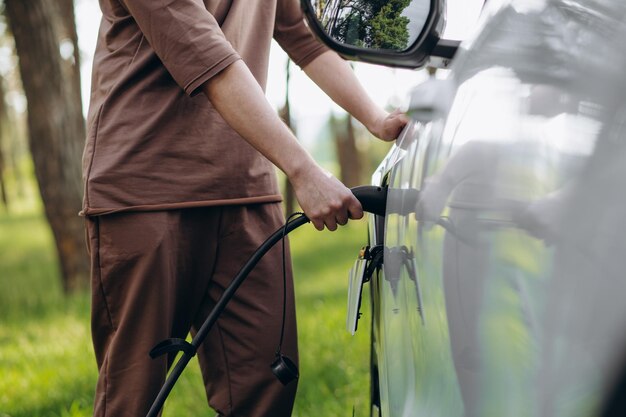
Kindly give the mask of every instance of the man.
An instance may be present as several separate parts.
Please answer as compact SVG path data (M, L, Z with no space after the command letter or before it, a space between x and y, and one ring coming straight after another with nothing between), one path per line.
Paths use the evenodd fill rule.
M304 24L297 0L99 0L103 14L94 61L88 135L84 156L85 197L83 209L87 222L92 269L92 334L99 371L94 416L145 416L167 373L168 361L165 357L151 361L147 353L157 342L170 337L182 337L199 326L233 276L256 247L284 222L272 162L287 175L294 187L298 201L317 229L332 229L362 215L360 204L341 183L321 169L307 154L264 99L270 41L274 37L298 65L335 100L382 139L393 140L406 122L401 114L388 115L371 102L344 61L315 41ZM273 250L259 264L222 315L198 353L210 405L222 416L288 416L292 411L296 383L283 387L270 372L282 316L282 284L280 252ZM292 283L289 279L284 352L293 358L297 355Z

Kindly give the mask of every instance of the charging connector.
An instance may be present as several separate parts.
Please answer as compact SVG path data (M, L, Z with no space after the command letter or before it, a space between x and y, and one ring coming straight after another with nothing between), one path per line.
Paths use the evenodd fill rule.
M351 188L352 192L362 205L364 211L381 216L384 216L386 211L387 191L387 187L369 186L360 186Z

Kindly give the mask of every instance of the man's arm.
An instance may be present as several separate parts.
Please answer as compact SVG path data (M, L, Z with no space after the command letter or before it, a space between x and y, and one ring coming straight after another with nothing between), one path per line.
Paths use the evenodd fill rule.
M332 51L327 51L317 57L303 68L304 72L334 101L363 124L373 134L383 140L390 141L396 139L408 121L407 117L398 111L388 114L373 102L356 77L348 63Z
M363 214L360 203L342 183L321 169L301 146L290 131L279 118L267 101L261 88L243 61L238 60L203 84L202 89L217 111L234 130L285 173L294 187L297 198L303 210L318 230L323 230L324 226L331 230L335 230L338 224L345 224L349 218L361 218Z

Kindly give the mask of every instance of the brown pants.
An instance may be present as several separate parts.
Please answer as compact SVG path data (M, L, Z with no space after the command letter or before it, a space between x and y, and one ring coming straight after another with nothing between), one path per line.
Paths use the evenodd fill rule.
M184 338L200 326L223 291L254 250L284 222L280 204L260 204L256 205L195 208L169 211L122 213L90 218L87 224L92 270L92 335L99 372L96 391L94 417L140 417L145 416L164 381L169 364L166 356L152 360L147 353L159 342L170 337ZM285 388L269 370L278 343L282 314L282 266L281 249L279 244L262 259L239 289L199 349L198 356L210 406L223 416L290 416L297 388L294 381ZM291 266L287 263L287 305L284 353L297 361L296 327Z

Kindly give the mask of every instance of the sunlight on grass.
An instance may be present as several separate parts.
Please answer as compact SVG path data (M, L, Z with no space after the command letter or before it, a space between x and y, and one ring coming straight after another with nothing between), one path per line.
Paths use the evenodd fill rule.
M0 360L3 376L0 380L0 410L12 416L28 416L63 415L62 411L77 411L77 407L86 412L90 412L92 387L96 372L89 341L88 329L84 321L72 315L57 315L44 320L37 320L17 326L3 326L0 330Z
M366 221L354 222L335 232L316 232L310 227L293 233L291 238L295 273L301 366L301 377L294 415L302 417L316 415L352 415L352 407L356 408L356 415L369 415L369 311L361 318L360 328L355 337L350 336L345 329L348 270L356 258L359 248L366 243Z

